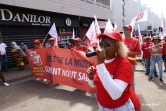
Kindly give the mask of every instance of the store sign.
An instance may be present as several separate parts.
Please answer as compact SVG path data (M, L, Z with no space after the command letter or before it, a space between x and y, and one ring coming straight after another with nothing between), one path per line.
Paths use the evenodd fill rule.
M71 26L72 22L70 18L66 18L66 22L65 20L67 26Z
M50 26L51 21L49 20L52 19L48 16L38 15L30 14L18 13L14 13L10 10L6 9L0 9L0 20L3 21L7 21L18 22L27 23L31 23L31 25L37 25L41 26L39 25L44 26Z

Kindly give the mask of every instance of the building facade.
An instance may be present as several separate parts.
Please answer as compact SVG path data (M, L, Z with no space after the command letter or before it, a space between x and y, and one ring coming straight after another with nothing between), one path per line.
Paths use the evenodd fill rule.
M84 37L90 25L94 19L94 15L96 15L98 19L99 23L100 26L102 30L105 28L105 24L108 18L112 19L112 10L110 9L110 5L109 0L99 0L95 1L91 0L62 0L64 1L58 0L5 0L1 0L0 3L0 36L4 43L6 43L8 47L7 52L9 63L9 65L13 63L14 62L11 52L10 54L11 48L10 42L15 41L19 44L23 41L28 47L29 48L33 48L33 40L36 39L44 40L44 39L48 33L49 30L53 23L57 24L56 25L57 30L59 38L65 43L67 44L68 43L68 39L72 37L73 28L75 31L75 35L82 38ZM49 36L48 36L46 40L47 40Z
M149 26L149 30L153 30L151 31L158 29L160 26L160 17L152 11L151 10L151 9L146 6L147 5L141 3L141 0L111 0L112 2L112 7L113 21L117 21L116 22L120 31L123 32L123 26L129 24L130 24L131 20L137 15L143 11L147 9L148 9L148 20L147 22L143 22L139 23L140 29L140 30L144 31L147 30L147 26ZM137 30L138 28L138 23L136 23L134 29Z

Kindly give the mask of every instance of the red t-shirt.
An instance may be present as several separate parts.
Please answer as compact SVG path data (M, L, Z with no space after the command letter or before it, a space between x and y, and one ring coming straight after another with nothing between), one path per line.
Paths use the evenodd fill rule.
M166 43L163 44L162 55L166 55Z
M151 55L149 49L145 49L149 47L151 43L149 41L148 43L144 43L142 47L142 48L144 55L145 60L146 59L151 58Z
M133 83L132 82L132 80L133 74L131 64L129 62L126 58L122 58L121 56L117 56L114 61L110 62L112 63L105 64L106 68L110 74L111 75L113 75L113 79L118 79L123 81L129 84ZM121 106L126 103L129 98L129 92L128 87L130 86L127 86L127 87L120 98L116 100L113 100L105 89L97 73L97 71L94 78L94 83L96 86L97 92L96 90L97 98L98 102L104 107L109 108L116 108Z
M82 45L77 49L76 48L76 46L73 47L73 49L77 50L81 51L85 51L84 52L88 49L86 46L82 46Z
M138 40L132 37L133 38L128 39L124 38L123 41L126 45L130 51L134 52L135 51L141 51L141 47L139 42L138 41ZM132 60L128 59L131 64L132 66L135 65L136 65L136 61L134 60ZM130 57L131 58L136 58L135 55L129 54L128 53L128 58Z

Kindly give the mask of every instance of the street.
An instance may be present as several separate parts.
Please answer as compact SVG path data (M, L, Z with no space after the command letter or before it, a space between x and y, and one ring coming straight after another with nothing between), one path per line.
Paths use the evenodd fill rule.
M74 88L63 85L59 85L53 84L55 85L42 81L36 81L36 79L32 77L29 68L28 68L23 71L16 71L16 69L12 69L7 72L8 73L3 73L7 81L10 85L7 87L3 86L1 81L0 84L0 111L98 111L98 106L94 94L85 92ZM135 82L136 92L139 97L142 107L142 111L166 111L166 83L160 84L159 79L160 78L154 78L154 80L150 82L148 80L148 76L145 75L144 67L139 63L136 67L135 80ZM166 73L163 73L163 78L164 82L166 82Z

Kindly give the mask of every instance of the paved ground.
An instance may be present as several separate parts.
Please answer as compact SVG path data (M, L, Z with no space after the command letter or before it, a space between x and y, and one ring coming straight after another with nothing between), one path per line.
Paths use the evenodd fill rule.
M84 92L71 87L69 87L62 85L56 85L48 84L44 82L40 81L41 82L34 80L36 79L32 78L31 74L28 68L26 70L22 71L17 71L13 69L6 73L4 73L5 76L10 85L9 87L5 87L1 85L1 81L0 84L0 111L97 111L98 109L97 102L96 102L94 94L86 93ZM141 101L142 107L142 111L166 111L166 84L160 84L159 79L160 78L153 78L155 79L151 82L148 81L148 76L143 75L145 74L143 66L139 64L136 68L135 80L136 86L136 91ZM164 72L164 79L166 83L166 75Z

